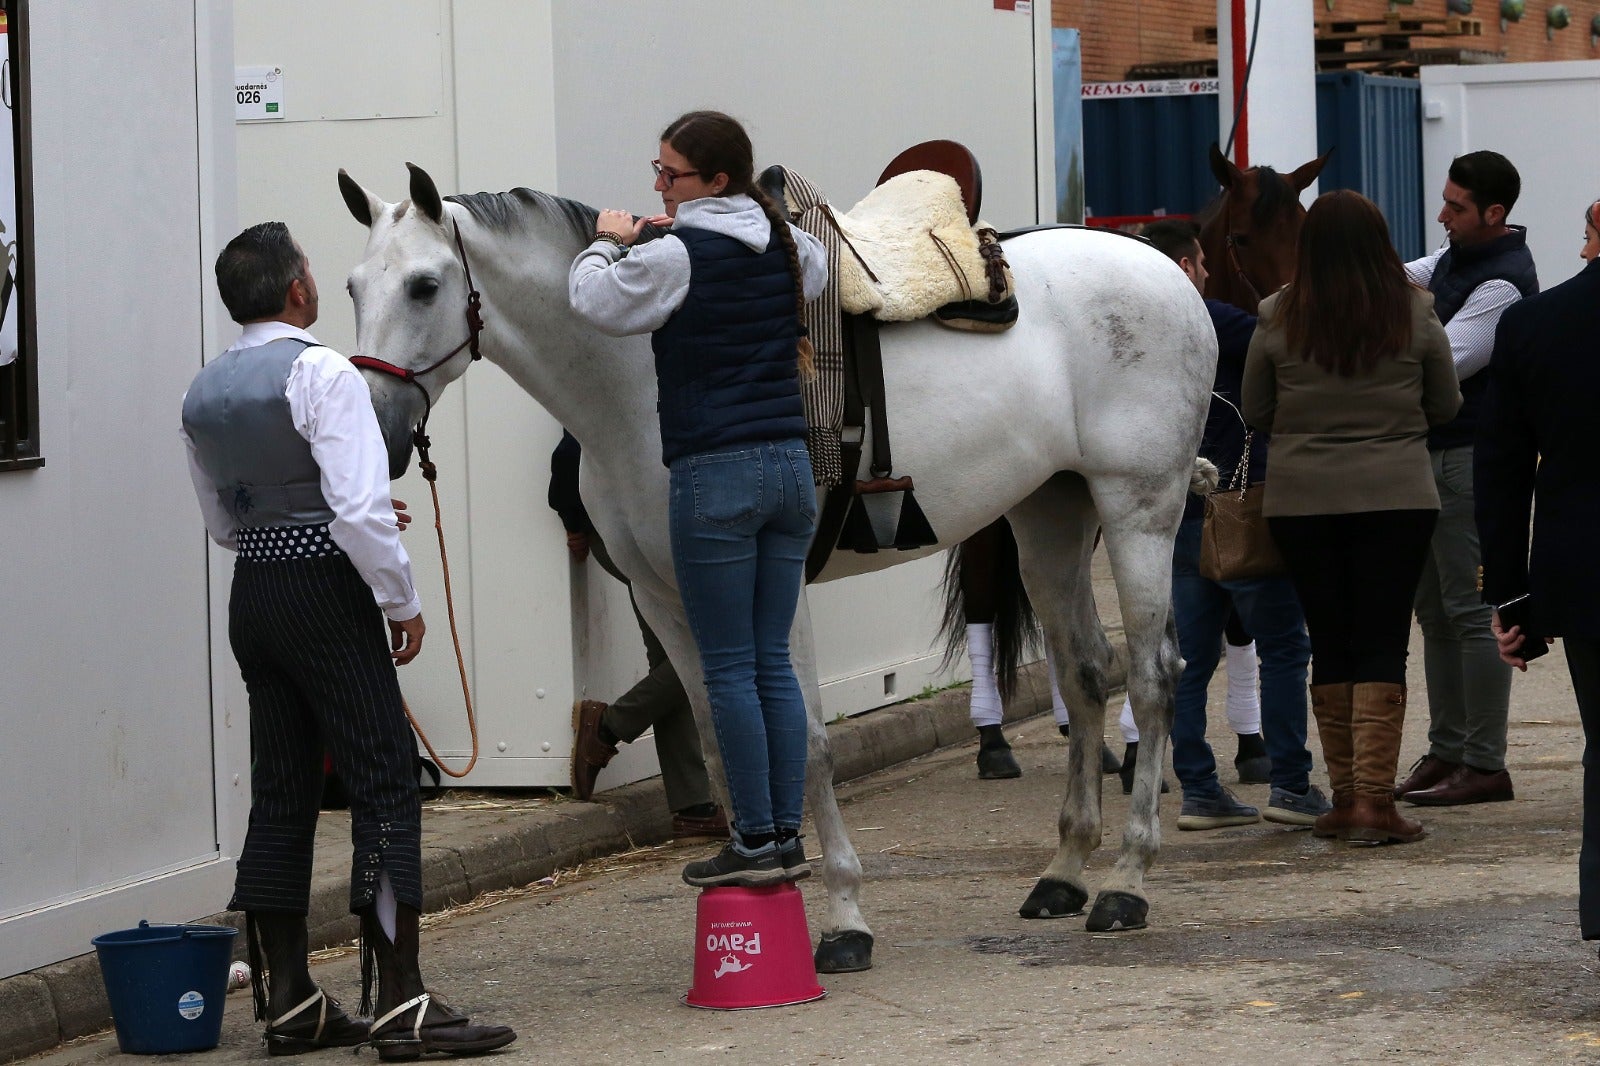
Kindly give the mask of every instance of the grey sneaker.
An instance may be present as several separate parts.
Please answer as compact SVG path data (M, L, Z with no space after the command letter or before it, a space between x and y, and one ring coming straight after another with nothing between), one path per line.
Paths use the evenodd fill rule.
M1220 788L1216 795L1191 797L1185 796L1180 811L1177 827L1181 830L1204 830L1257 823L1260 819L1260 812L1255 807L1242 803L1226 788Z
M756 850L754 854L747 854L730 841L718 854L709 859L690 863L685 866L681 877L686 884L696 887L761 887L780 883L788 879L775 844L769 843Z
M1309 785L1303 793L1298 793L1274 786L1271 790L1268 805L1263 815L1267 821L1296 826L1312 826L1319 816L1332 810L1332 805L1321 790L1315 785Z

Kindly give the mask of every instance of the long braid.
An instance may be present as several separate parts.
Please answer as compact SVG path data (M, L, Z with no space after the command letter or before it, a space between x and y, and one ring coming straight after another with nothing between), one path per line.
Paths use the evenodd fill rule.
M801 380L809 382L816 378L814 348L804 325L804 311L805 301L802 270L799 261L797 247L789 224L771 198L753 183L746 192L761 207L784 246L795 291L795 311L800 333L797 346L797 368Z

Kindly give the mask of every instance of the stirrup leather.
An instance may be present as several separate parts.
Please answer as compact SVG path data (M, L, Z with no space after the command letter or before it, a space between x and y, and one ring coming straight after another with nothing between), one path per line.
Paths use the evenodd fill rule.
M318 988L311 996L278 1018L269 1022L265 1035L268 1039L275 1038L285 1039L320 1041L326 1026L328 1015L328 997L322 989ZM320 1003L316 1029L309 1038L301 1036L288 1037L284 1034L273 1032L280 1026L296 1017L313 1005Z
M431 1000L431 995L426 991L394 1008L372 1023L370 1030L373 1044L383 1043L390 1038L390 1033L379 1037L378 1032L385 1024L413 1008L417 1008L417 1014L409 1040L421 1041L422 1023Z

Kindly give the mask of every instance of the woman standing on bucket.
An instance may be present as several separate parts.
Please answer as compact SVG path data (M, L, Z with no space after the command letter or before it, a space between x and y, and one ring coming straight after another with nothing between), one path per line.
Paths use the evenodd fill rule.
M1415 841L1425 828L1396 811L1393 794L1405 707L1405 673L1412 601L1440 504L1426 447L1427 430L1452 418L1462 402L1448 339L1433 310L1433 296L1408 282L1380 210L1361 194L1341 190L1321 196L1310 208L1300 236L1294 280L1261 304L1261 317L1248 352L1242 386L1243 414L1252 426L1273 433L1262 509L1301 600L1312 645L1312 700L1334 797L1334 808L1314 823L1315 835L1374 843Z
M677 582L701 661L734 816L734 838L716 857L686 865L683 878L691 886L763 886L808 876L798 832L801 823L807 740L806 708L789 656L789 640L817 508L797 376L811 372L812 348L801 329L800 311L826 284L826 255L819 241L789 225L755 184L751 142L739 122L719 112L697 111L681 116L663 132L654 171L665 214L637 221L626 211L600 211L594 241L573 261L568 294L574 310L608 335L653 334L664 464L670 469L669 531ZM670 236L633 247L647 223L673 226Z

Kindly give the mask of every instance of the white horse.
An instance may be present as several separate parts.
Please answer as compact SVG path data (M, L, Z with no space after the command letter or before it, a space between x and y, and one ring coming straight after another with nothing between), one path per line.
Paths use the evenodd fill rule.
M1005 514L1016 533L1023 579L1053 653L1058 683L1074 722L1057 852L1020 910L1026 918L1079 914L1088 898L1082 866L1101 839L1100 739L1113 654L1094 605L1088 569L1098 527L1102 529L1115 577L1129 653L1128 686L1143 746L1120 855L1088 918L1089 930L1141 928L1148 912L1143 881L1159 847L1158 792L1181 661L1170 613L1170 560L1213 382L1217 343L1207 311L1191 283L1164 255L1118 234L1056 228L1021 234L1005 243L1022 312L1015 327L999 336L956 332L925 321L884 327L881 348L897 471L915 476L918 498L943 546L953 545ZM567 267L592 238L597 212L578 203L525 189L442 198L426 172L411 166L410 199L386 204L340 171L341 192L354 217L370 229L364 261L349 273L360 352L422 376L410 380L366 370L396 477L408 464L412 429L444 388L468 368L468 272L483 298L482 351L583 443L582 492L591 518L691 695L714 781L722 775L697 655L676 587L668 540L668 472L662 464L649 337L609 338L578 319L567 304ZM822 847L828 908L816 956L820 972L868 968L873 940L858 905L861 869L832 793L833 765L821 712L810 615L802 595L792 635L793 658L810 713L807 803ZM835 553L819 580L833 580L926 555L886 550L875 554Z

